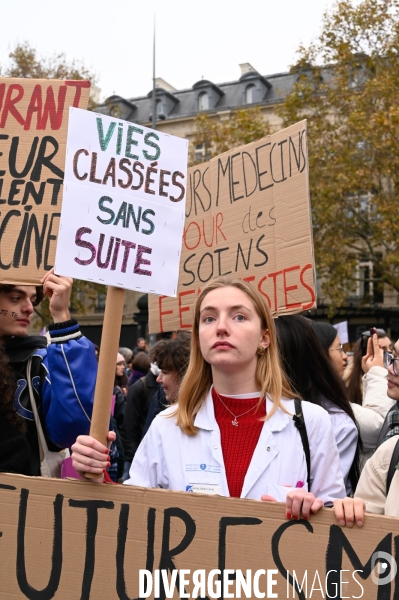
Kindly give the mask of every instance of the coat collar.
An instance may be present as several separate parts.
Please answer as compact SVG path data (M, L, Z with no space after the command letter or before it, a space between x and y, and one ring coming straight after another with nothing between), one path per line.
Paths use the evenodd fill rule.
M194 423L195 427L205 430L212 431L218 428L215 417L213 401L211 392L212 387L208 392L205 400L195 417ZM275 412L270 420L266 421L269 431L274 432L280 431L285 428L292 418L292 416L286 413L279 407ZM292 400L283 400L283 403L287 410L293 415L295 414L294 401ZM268 396L266 399L266 410L268 415L271 411L274 404Z
M200 429L211 431L218 427L215 419L213 401L211 393L212 387L211 387L207 394L206 398L195 417L194 422L194 426Z

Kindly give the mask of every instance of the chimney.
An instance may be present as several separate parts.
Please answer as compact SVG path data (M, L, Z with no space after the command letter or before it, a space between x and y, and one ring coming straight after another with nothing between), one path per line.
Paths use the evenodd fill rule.
M156 88L160 88L168 92L172 93L178 91L174 87L161 78L156 78L155 80L155 84Z
M243 64L239 64L239 66L241 70L241 76L249 72L257 72L250 63L241 63Z

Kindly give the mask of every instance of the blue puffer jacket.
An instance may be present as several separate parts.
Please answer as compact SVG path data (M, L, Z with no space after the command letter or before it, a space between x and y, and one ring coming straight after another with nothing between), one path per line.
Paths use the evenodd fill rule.
M40 461L36 427L30 401L26 377L27 360L32 356L31 378L40 417L50 451L70 447L75 441L78 435L89 433L97 369L97 363L93 345L87 338L82 337L76 320L72 319L66 322L50 325L51 344L47 346L46 338L39 336L15 337L7 341L4 348L16 378L16 387L14 405L16 412L27 421L26 437L31 448L31 475L40 475Z

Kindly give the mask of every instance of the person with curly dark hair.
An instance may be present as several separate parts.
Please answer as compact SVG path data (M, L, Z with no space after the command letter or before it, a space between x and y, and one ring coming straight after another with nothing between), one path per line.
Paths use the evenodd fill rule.
M157 357L158 365L160 372L157 378L160 387L154 396L149 408L142 435L144 437L155 417L169 406L177 401L178 394L181 382L186 372L190 357L191 332L182 330L177 332L175 339L165 340L164 344L159 350Z
M0 350L0 472L19 473L17 474L31 475L31 471L29 458L30 448L25 436L25 426L23 420L14 410L13 401L14 397L12 384L13 376L4 351Z
M185 333L185 337L177 335L176 339L167 340L164 346L158 351L157 364L161 371L156 380L162 385L168 405L172 404L176 402L181 381L185 375L190 357L190 336Z
M11 419L11 425L24 422L24 431L18 431L29 447L30 475L41 475L41 462L37 428L32 408L27 376L28 368L30 364L32 388L39 416L49 450L54 452L70 447L79 433L89 432L97 369L97 363L92 343L81 335L77 321L71 318L68 307L73 280L69 277L57 276L52 268L41 280L42 286L15 284L0 284L0 343L9 362L5 383L11 388L16 420ZM28 331L35 308L45 295L49 296L49 307L53 322L49 326L50 345L44 336L29 336ZM8 410L8 424L11 414Z

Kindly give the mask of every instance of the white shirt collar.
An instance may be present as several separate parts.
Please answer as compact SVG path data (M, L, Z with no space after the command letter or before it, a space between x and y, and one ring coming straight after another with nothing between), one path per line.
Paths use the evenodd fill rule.
M208 392L205 400L194 419L194 426L200 429L212 431L217 427L211 390L213 389L211 387ZM288 423L292 418L292 416L286 413L280 408L278 408L267 422L271 431L280 431L285 428ZM295 411L293 400L285 400L284 398L283 403L289 411L293 415ZM273 402L267 395L266 400L266 409L268 415L273 407Z

